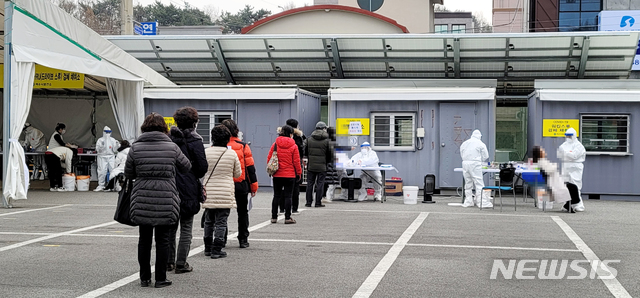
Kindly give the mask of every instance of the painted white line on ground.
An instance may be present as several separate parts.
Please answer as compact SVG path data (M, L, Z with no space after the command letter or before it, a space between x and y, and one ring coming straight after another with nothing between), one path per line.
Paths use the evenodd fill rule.
M422 224L429 214L428 212L421 212L414 221L405 231L378 264L353 296L354 297L364 297L368 298L375 290L386 273L395 261L401 252L413 235Z
M512 217L523 217L544 218L548 218L553 215L537 215L515 214L508 214L486 213L483 211L480 213L476 213L468 212L470 213L460 212L448 212L432 211L428 211L428 213L433 214L456 215L460 215L489 216ZM322 211L327 212L348 212L371 213L385 213L408 214L412 214L421 213L427 211L405 211L399 210L395 211L387 210L370 210L348 209L342 209L322 208Z
M57 205L57 206L41 208L33 209L26 210L14 212L4 213L0 214L0 217L9 215L13 215L17 214L26 213L30 212L47 210L65 207L72 206L72 204L66 204L64 205Z
M362 242L340 241L332 241L312 240L308 240L286 239L252 239L252 241L261 242L278 242L297 243L301 243L324 244L340 244L363 245L374 245L391 246L395 243L373 242Z
M60 233L57 233L38 238L18 243L4 247L0 247L0 252L6 251L12 249L39 242L75 233L103 227L118 223L114 221L105 223L78 229Z
M596 254L592 251L576 232L564 221L559 216L552 216L552 219L557 223L567 236L583 254L588 261L597 261L598 267L596 272L599 277L603 277L602 273L606 273L603 278L600 278L605 285L614 296L615 297L625 298L627 297L631 298L632 297L616 278L611 278L612 275L607 265L603 264Z
M140 271L133 274L110 284L77 297L79 298L94 298L108 293L139 279ZM256 225L249 228L249 231L254 231L261 228L271 225L270 220ZM204 244L198 247L191 250L188 256L191 257L195 255L204 251ZM236 237L237 237L238 232L226 236L230 239ZM285 216L279 216L277 220L283 220ZM156 272L155 271L155 266L151 266L152 273Z
M90 237L102 237L123 238L139 238L139 235L126 235L108 234L71 234L66 236L71 236Z
M580 250L574 249L566 249L544 248L539 248L517 247L512 247L490 246L485 246L463 245L457 245L435 244L408 244L405 246L424 247L431 247L454 248L459 248L482 249L487 249L510 250L514 250L537 251L541 251L564 252L580 252Z
M20 232L0 232L0 235L27 235L40 236L44 236L51 235L54 233L38 233Z

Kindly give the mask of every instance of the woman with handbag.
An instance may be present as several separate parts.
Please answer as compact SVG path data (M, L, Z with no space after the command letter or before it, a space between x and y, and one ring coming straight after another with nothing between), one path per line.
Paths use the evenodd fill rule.
M288 125L284 125L281 129L280 135L276 139L269 152L267 159L269 165L268 170L273 177L274 195L272 202L272 213L271 222L276 224L280 199L284 197L285 207L285 224L294 224L297 222L291 217L292 207L292 198L294 185L301 175L302 172L298 148L293 138L294 128ZM271 158L277 156L277 170L273 167L274 163Z
M153 236L155 231L156 253L155 272L156 288L166 287L172 284L166 277L169 242L169 230L178 223L180 210L180 200L175 181L175 172L186 173L191 169L191 164L177 145L173 143L167 134L168 129L163 117L156 113L152 113L145 118L141 128L142 134L133 144L128 155L125 167L125 177L129 179L135 179L131 196L131 219L133 223L139 225L138 261L140 266L141 287L150 287L151 279L151 271L150 262Z
M205 181L206 199L202 206L207 209L206 213L205 228L205 235L213 235L213 242L210 255L212 259L224 258L228 255L223 249L226 245L226 239L228 228L227 222L231 208L237 208L235 197L235 189L234 178L240 177L243 172L240 162L234 150L227 148L227 144L230 140L231 134L227 127L223 125L217 125L211 131L211 138L213 146L205 150L206 157L209 165L209 169L205 176Z
M176 248L176 237L178 226L176 225L171 229L169 237L170 241L169 256L167 266L168 271L175 269L176 274L190 272L194 269L186 261L191 245L193 221L194 217L201 209L200 203L205 201L204 200L200 178L204 177L208 169L208 164L202 137L195 131L198 120L198 114L195 108L189 106L177 109L173 116L178 127L172 127L170 131L170 137L173 142L178 145L184 155L188 157L191 163L191 170L183 174L180 173L176 175L176 182L180 198L180 219L179 223L180 235L178 246Z

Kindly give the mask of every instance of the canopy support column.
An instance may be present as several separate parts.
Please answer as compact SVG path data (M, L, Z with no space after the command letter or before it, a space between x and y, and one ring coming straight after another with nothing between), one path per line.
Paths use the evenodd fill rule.
M4 39L5 43L4 48L4 78L3 101L3 135L2 143L3 149L2 162L2 182L6 183L8 164L9 166L10 144L9 139L11 135L11 69L12 65L11 61L12 49L12 29L13 3L10 1L5 1L4 20L4 29L5 34ZM3 202L3 207L8 208L12 208L12 206L8 200L2 194Z

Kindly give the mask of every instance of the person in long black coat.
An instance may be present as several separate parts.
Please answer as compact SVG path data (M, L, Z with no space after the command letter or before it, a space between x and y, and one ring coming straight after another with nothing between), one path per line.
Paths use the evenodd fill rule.
M151 279L151 272L150 261L153 235L155 229L156 254L155 271L156 289L173 284L166 277L169 240L169 230L178 223L180 210L180 200L175 180L176 172L185 173L191 169L191 163L176 144L172 142L167 134L168 129L163 117L156 113L152 113L146 117L141 127L142 134L132 146L125 165L125 177L135 180L131 195L131 220L139 226L138 259L140 270L141 287L150 287Z

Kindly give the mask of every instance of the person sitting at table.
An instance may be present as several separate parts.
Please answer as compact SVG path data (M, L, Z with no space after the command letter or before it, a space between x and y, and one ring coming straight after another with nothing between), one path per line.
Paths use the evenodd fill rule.
M362 187L359 191L358 201L363 201L367 199L367 192L366 190L367 186L372 186L374 190L374 200L380 200L382 197L382 176L380 170L362 170L361 172L360 179L362 179ZM350 164L363 167L378 167L379 160L376 152L372 150L370 144L367 142L363 142L360 147L362 151L353 156L350 161Z
M571 193L570 189L573 187L577 190L577 185L570 183L566 183L568 190L560 189L559 186L564 185L564 180L560 175L558 169L558 165L549 161L546 157L546 153L544 149L539 146L534 146L532 150L532 161L540 167L540 172L551 189L551 193L555 202L564 203L564 209L571 213L575 213L574 206L580 202L579 192Z

